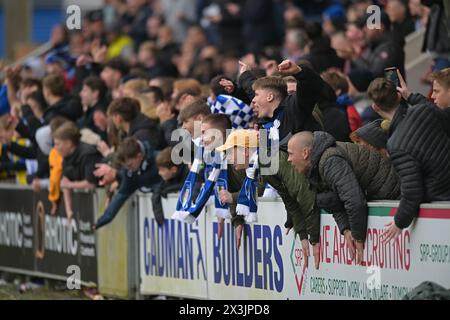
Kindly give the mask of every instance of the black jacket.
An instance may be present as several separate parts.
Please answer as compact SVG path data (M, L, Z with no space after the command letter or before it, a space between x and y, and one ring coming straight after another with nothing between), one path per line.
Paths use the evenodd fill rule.
M419 105L423 105L434 109L442 126L442 127L445 131L448 137L450 137L450 108L441 109L427 98L421 94L419 93L413 93L408 97L408 101L406 102L412 106Z
M312 166L308 174L311 187L318 192L316 202L319 207L330 210L333 214L341 232L350 229L354 238L358 240L364 240L366 235L367 221L367 200L384 199L396 199L399 195L399 179L389 160L383 157L380 153L365 146L349 143L338 142L328 133L319 131L314 133L311 155ZM334 198L329 192L330 191L338 196ZM341 207L335 207L338 202L342 203ZM327 203L331 200L335 203Z
M97 185L99 180L94 176L93 172L95 169L95 164L100 163L102 159L101 154L97 151L96 147L82 142L80 142L73 153L69 157L64 158L63 163L63 176L67 177L70 181L81 181L86 180L90 183Z
M424 104L420 104L413 107L399 106L391 123L387 147L392 162L400 177L401 185L401 200L395 218L395 224L400 228L407 228L418 213L421 202L438 201L450 201L450 139L446 133L436 110Z
M324 86L328 86L316 72L305 66L301 66L303 70L295 75L298 82L296 94L289 95L285 99L281 101L274 113L273 117L269 119L260 119L259 124L264 125L265 123L272 122L277 119L280 121L279 131L280 147L282 150L286 150L289 137L298 132L306 130L311 131L322 130L321 126L316 120L313 115L313 109L318 101ZM250 71L246 71L239 77L239 84L245 91L249 99L252 100L254 96L252 85L256 78Z
M111 200L103 215L97 220L96 225L97 229L111 222L129 197L138 189L144 192L153 191L156 186L160 183L160 178L155 163L154 151L148 142L143 142L144 154L145 152L144 158L138 171L134 172L128 169L124 168L120 170L118 178L119 182L119 188L117 192Z
M49 106L44 113L44 120L46 124L50 124L50 121L57 116L61 116L75 122L81 116L83 112L81 103L78 97L74 97L66 96L53 105Z
M128 136L132 136L141 141L145 142L149 142L153 150L160 150L160 138L159 125L157 121L149 118L140 112L136 117L136 118L131 121Z

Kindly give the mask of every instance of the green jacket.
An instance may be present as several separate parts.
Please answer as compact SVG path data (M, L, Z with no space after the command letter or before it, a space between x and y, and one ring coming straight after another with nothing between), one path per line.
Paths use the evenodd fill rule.
M308 239L311 243L315 243L319 242L320 236L320 212L315 203L315 194L310 188L308 180L304 174L297 172L293 166L287 161L288 157L287 153L283 151L279 151L278 155L279 159L279 170L272 175L262 175L263 181L271 185L278 192L284 203L287 214L287 220L284 227L293 227L296 234L299 234L301 240Z

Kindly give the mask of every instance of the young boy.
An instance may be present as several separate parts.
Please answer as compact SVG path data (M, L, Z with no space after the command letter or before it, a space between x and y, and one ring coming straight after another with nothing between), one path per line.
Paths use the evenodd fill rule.
M227 169L227 174L228 178L227 185L227 190L221 190L219 193L219 200L223 203L229 204L231 216L232 216L231 222L236 229L236 241L237 247L239 250L242 231L245 220L243 216L238 216L236 213L236 208L238 195L246 175L245 168L240 169L236 169L232 164L228 164ZM224 114L212 114L203 118L201 125L202 141L206 151L212 152L214 150L225 142L227 135L227 131L231 130L232 124L228 115ZM221 238L223 229L224 220L219 218L219 224L218 237Z
M61 181L61 188L63 192L67 217L69 224L73 215L72 206L72 190L77 189L93 189L97 184L97 180L93 173L96 163L100 162L102 157L95 147L84 143L80 141L80 132L76 124L70 121L67 121L53 132L53 136L55 148L63 158L63 177Z
M203 118L212 113L211 112L210 108L207 104L203 99L198 99L193 102L180 112L178 119L179 123L182 123L182 128L186 130L191 136L192 140L198 139L200 136L200 125Z
M201 132L201 122L207 115L211 114L211 111L205 100L199 99L193 102L181 111L178 118L178 122L181 124L183 129L189 134L182 136L183 139L181 143L175 147L175 152L180 155L182 155L185 163L191 163L194 156L196 152L196 148L200 146ZM179 151L180 146L183 150L190 149L192 153L188 154Z
M153 149L149 143L140 141L133 137L127 137L120 145L118 149L118 159L124 165L119 174L119 187L118 192L114 195L104 213L97 221L94 227L95 230L111 222L129 197L138 189L148 192L161 182L156 169Z
M169 193L179 192L182 188L185 180L189 171L186 165L183 164L179 165L174 164L171 157L172 149L171 147L167 147L160 152L156 158L156 164L158 171L158 173L162 180L154 189L152 196L152 205L155 218L161 226L164 222L164 215L161 201L161 197L166 198Z
M56 214L57 209L60 198L60 187L63 171L63 158L54 146L50 151L48 158L49 164L49 184L48 188L49 192L48 199L52 204L51 213L52 215ZM68 120L62 117L55 117L50 123L51 132L54 132Z
M319 268L320 244L319 245L320 231L320 215L315 203L315 194L309 188L309 184L305 176L296 172L293 166L290 165L287 160L288 156L286 152L280 150L276 156L278 156L279 166L277 172L271 175L262 175L263 182L271 185L278 192L284 203L287 214L287 221L285 225L287 229L287 234L293 227L296 234L299 234L302 245L303 252L306 259L305 263L308 264L309 248L309 242L312 246L316 270ZM229 135L224 145L217 148L218 151L228 152L227 156L232 160L234 169L239 170L243 170L248 168L250 164L250 160L259 147L259 134L257 130L235 130L231 135ZM242 229L236 229L236 239L240 238Z

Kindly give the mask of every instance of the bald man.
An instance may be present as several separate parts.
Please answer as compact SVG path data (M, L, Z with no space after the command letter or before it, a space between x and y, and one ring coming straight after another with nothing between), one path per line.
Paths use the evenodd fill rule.
M316 203L318 207L332 213L341 233L345 236L347 247L353 260L356 246L356 263L361 263L367 228L367 217L368 213L366 196L369 200L398 199L400 192L399 178L389 160L376 151L365 146L351 143L337 142L329 133L318 131L313 133L305 131L295 134L288 142L288 160L298 172L304 173L307 177L313 190L317 192Z

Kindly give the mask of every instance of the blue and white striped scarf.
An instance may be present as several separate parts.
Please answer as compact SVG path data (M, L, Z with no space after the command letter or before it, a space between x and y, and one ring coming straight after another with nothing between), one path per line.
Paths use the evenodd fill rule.
M259 148L252 156L249 162L249 168L246 169L246 177L239 193L236 211L237 215L241 215L244 216L247 223L258 222L257 213L257 177L259 173L259 169L258 165L259 159ZM272 121L267 123L262 127L266 130L268 130L267 144L266 148L279 148L279 133L280 119L282 116L283 112L280 112L277 117Z
M253 223L258 221L257 216L257 186L258 164L258 152L255 152L250 160L249 166L246 170L246 177L239 193L238 198L236 210L237 215L244 216L246 223Z
M248 129L249 123L253 117L253 112L250 106L238 99L232 96L228 95L217 95L215 102L208 98L208 104L210 107L212 113L220 113L229 115L231 120L233 129Z
M174 213L171 218L189 223L193 223L199 216L204 207L213 193L215 197L215 209L217 217L226 218L230 218L229 208L228 204L221 203L219 199L219 190L228 190L228 185L227 164L223 153L217 153L211 157L213 157L212 161L208 161L205 165L205 182L200 191L194 203L192 201L192 194L200 169L203 157L196 156L184 185L181 191L177 204L175 213ZM203 148L199 148L202 155L204 151Z

